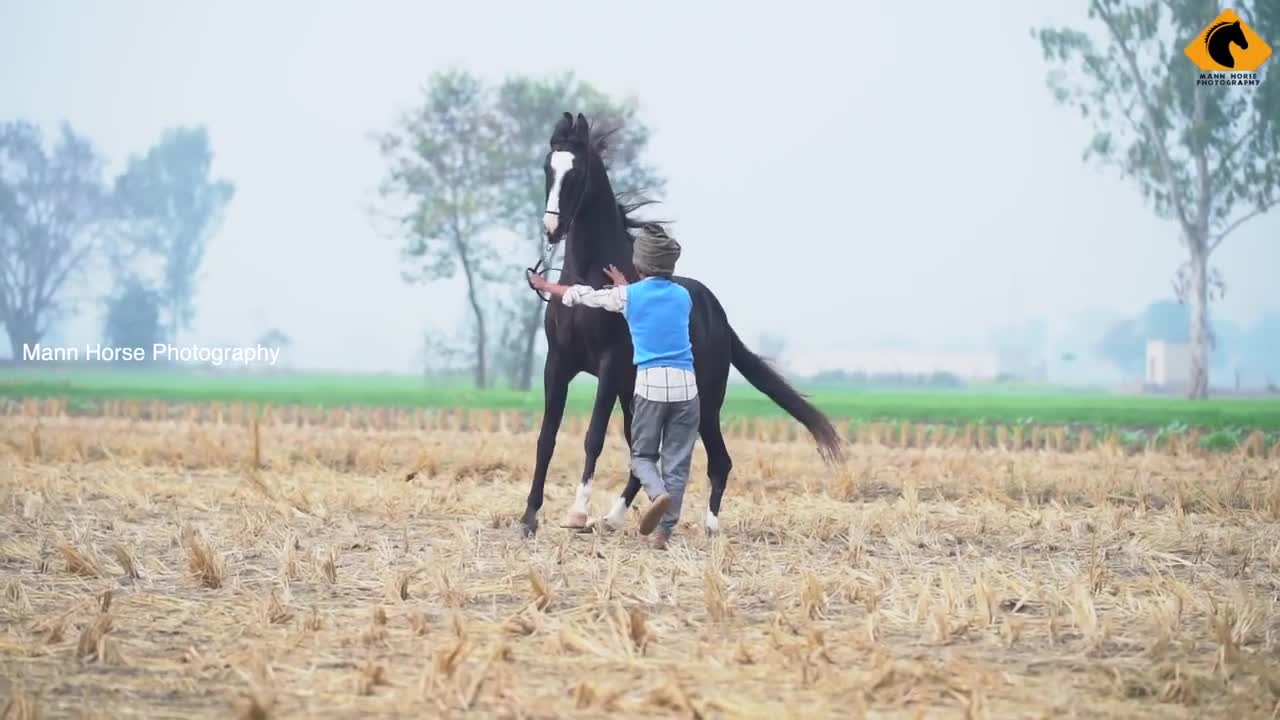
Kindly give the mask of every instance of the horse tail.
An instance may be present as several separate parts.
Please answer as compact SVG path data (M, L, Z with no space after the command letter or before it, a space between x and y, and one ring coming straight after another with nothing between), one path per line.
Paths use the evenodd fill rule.
M733 366L756 388L785 410L791 416L805 426L817 443L820 455L827 464L844 461L843 441L827 417L796 390L772 367L762 358L747 348L733 330L729 328L731 343L731 361Z

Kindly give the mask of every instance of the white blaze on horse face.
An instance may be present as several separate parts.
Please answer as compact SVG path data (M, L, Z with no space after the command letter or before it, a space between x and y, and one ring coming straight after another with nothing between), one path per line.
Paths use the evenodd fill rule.
M591 493L593 478L589 477L585 483L581 484L578 490L574 505L574 510L579 513L587 514L589 510L589 504Z
M560 208L559 200L564 177L574 164L574 157L571 152L563 151L556 151L551 154L550 161L550 166L554 174L552 184L547 199L546 214L544 214L544 226L549 234L553 234L558 226Z

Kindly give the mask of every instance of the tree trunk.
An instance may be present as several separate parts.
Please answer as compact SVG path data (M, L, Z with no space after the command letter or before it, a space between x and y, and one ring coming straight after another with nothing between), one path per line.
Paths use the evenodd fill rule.
M518 361L520 365L517 389L526 391L531 389L534 375L534 362L537 336L542 327L541 321L543 317L544 305L541 300L536 297L532 300L523 330L524 335L522 348ZM559 251L558 247L553 249L548 260L548 267L544 268L544 272L549 272L556 260Z
M523 328L524 337L519 359L518 377L516 379L516 389L526 391L531 389L534 370L534 356L537 336L540 325L539 321L543 316L543 310L541 301L535 299L531 306Z
M487 347L487 337L483 312L478 300L474 287L469 284L468 294L476 325L476 335L474 381L477 388L482 389L487 386L487 369L486 365Z
M483 389L487 386L487 337L483 309L479 301L476 284L477 280L473 272L467 255L463 251L460 258L467 285L468 302L473 313L476 326L474 380L476 388Z
M1207 289L1207 255L1202 251L1192 250L1190 264L1190 320L1191 370L1188 397L1192 399L1206 399L1208 395L1208 365L1210 336L1207 311L1208 302Z
M35 346L41 338L35 331L35 322L19 317L9 319L5 324L5 329L10 343L11 353L15 364L20 364L24 362L24 346Z

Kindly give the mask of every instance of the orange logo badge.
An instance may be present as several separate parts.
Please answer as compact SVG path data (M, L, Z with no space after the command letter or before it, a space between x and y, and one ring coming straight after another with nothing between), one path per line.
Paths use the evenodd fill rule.
M1185 52L1189 59L1204 73L1255 73L1271 55L1273 49L1231 9L1223 12L1186 46ZM1249 76L1255 83L1239 83L1244 84L1256 84L1256 78Z

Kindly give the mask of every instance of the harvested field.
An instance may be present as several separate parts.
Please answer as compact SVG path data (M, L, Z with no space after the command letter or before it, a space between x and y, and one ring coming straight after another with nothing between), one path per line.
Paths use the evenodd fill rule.
M0 418L0 693L4 717L373 717L377 716L648 717L1273 717L1280 700L1280 461L1271 453L1131 452L1104 446L1071 452L852 444L846 469L827 470L806 441L731 439L735 462L717 539L701 532L707 492L703 452L698 449L682 526L667 552L650 550L630 528L614 535L574 534L557 527L572 499L581 462L581 435L562 432L537 539L517 541L509 527L522 509L533 459L534 434L502 423L486 430L316 427L278 421L267 427L174 420L11 416ZM626 448L613 432L599 466L593 514L605 510L625 478Z
M1033 422L1027 417L1011 423L979 421L954 422L868 421L836 417L834 424L850 442L875 444L899 448L931 448L1080 451L1104 448L1134 453L1149 451L1196 454L1205 451L1242 451L1249 456L1280 456L1280 434L1241 427L1211 431L1178 423L1159 428L1132 429L1075 422L1048 424ZM110 420L162 420L249 426L254 421L267 428L281 425L322 428L437 431L443 430L526 431L539 427L542 415L534 411L466 408L335 407L234 402L178 403L155 400L104 400L86 405L72 404L65 398L26 397L18 401L0 397L0 415L30 418L92 417ZM805 430L791 419L725 413L722 428L725 438L789 442L805 437ZM567 413L562 423L562 432L579 436L585 432L587 416ZM621 413L614 413L611 424L614 432L621 432Z

